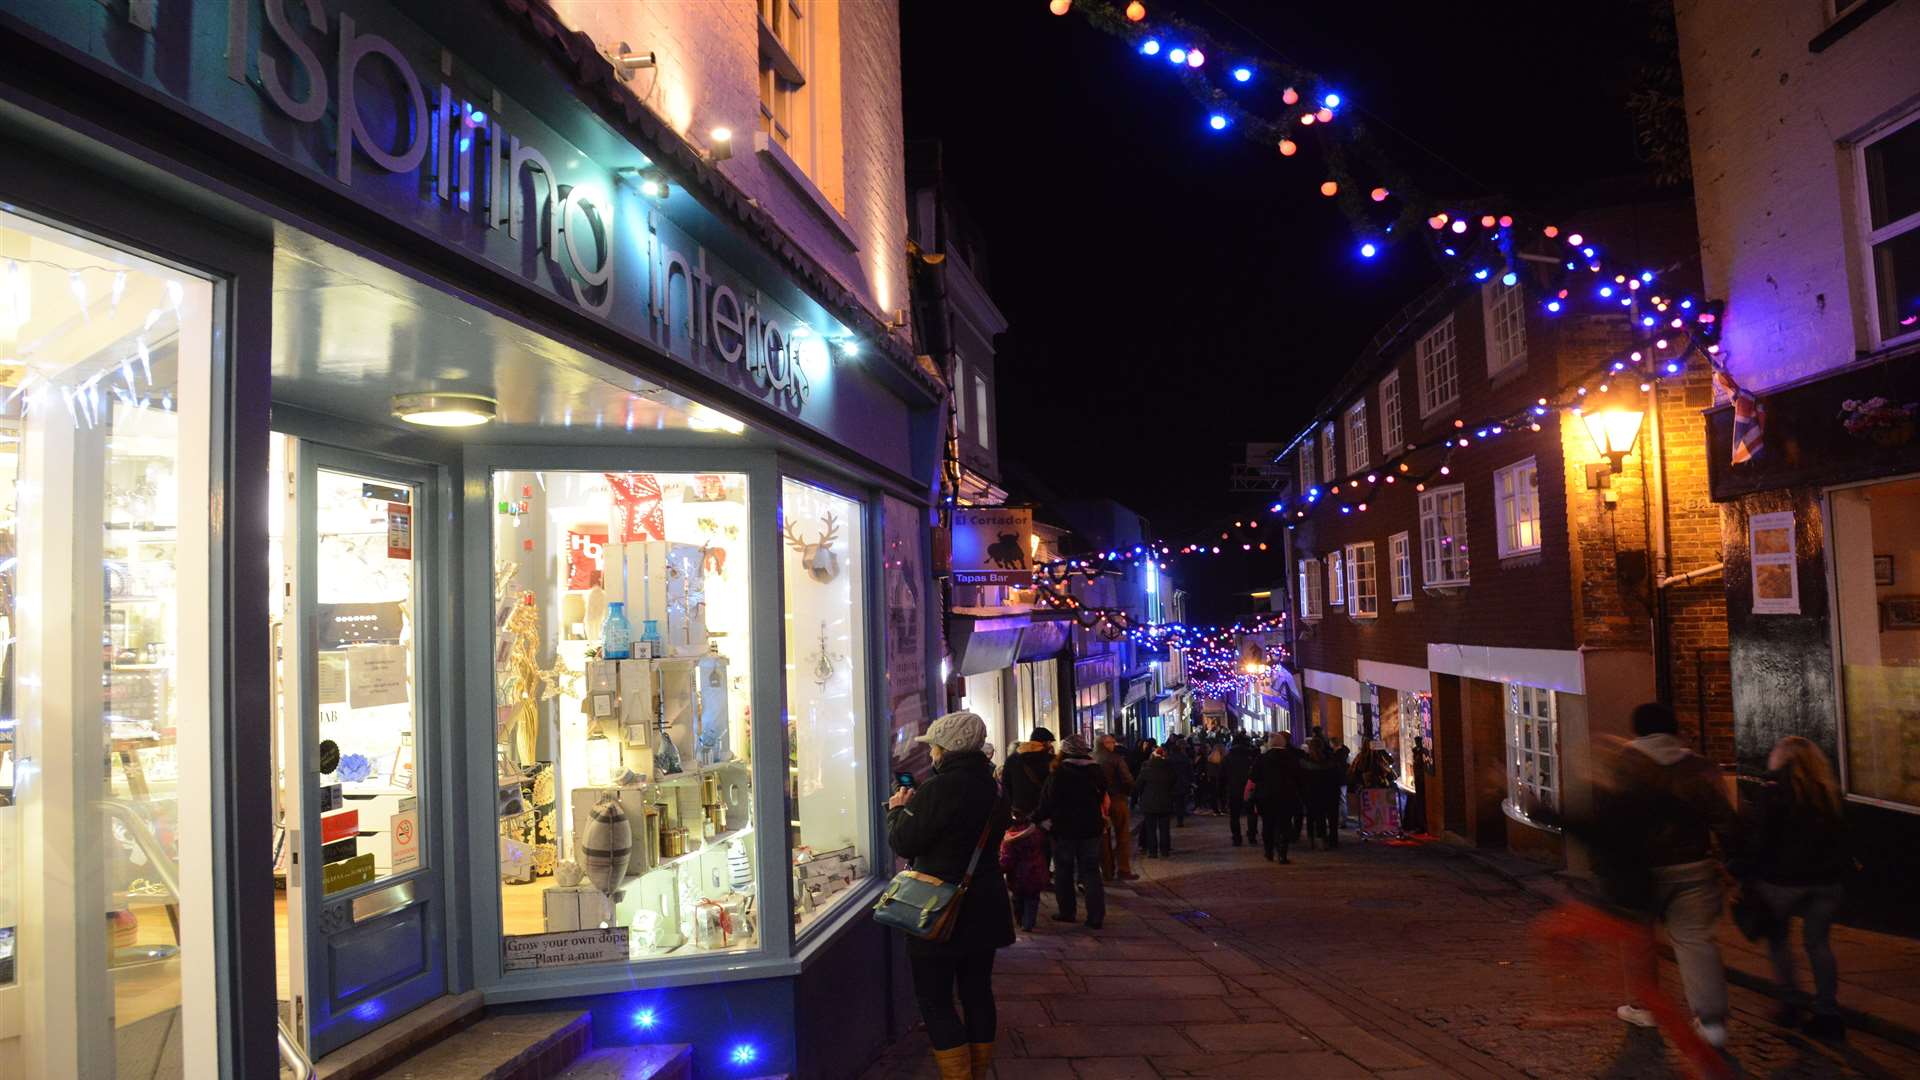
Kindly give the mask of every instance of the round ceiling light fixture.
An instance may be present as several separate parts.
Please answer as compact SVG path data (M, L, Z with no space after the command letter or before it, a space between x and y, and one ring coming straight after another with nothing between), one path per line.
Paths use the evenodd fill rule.
M454 428L479 426L493 421L497 414L497 402L494 398L479 394L435 391L397 394L392 399L391 414L406 423L427 427Z

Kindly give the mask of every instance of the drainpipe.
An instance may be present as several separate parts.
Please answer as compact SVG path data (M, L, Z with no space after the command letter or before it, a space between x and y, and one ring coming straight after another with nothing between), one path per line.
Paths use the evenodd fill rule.
M1664 439L1660 416L1659 384L1655 381L1648 390L1648 454L1646 482L1651 505L1648 509L1649 555L1657 560L1649 575L1652 582L1652 612L1653 652L1656 680L1656 699L1663 704L1671 704L1674 698L1669 620L1665 576L1671 573L1665 469Z

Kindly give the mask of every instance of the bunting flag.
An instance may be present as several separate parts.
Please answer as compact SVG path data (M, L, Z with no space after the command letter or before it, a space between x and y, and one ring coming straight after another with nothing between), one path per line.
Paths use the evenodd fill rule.
M1754 396L1740 388L1725 371L1716 371L1713 376L1716 387L1729 397L1733 405L1734 421L1731 442L1731 463L1737 465L1751 461L1763 454L1764 424L1765 416L1764 409Z

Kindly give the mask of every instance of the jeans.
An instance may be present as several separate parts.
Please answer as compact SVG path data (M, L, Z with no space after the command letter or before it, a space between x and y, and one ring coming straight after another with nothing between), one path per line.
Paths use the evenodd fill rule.
M1789 934L1789 920L1796 915L1802 917L1804 945L1813 976L1814 992L1811 1004L1816 1015L1837 1017L1837 964L1830 942L1830 929L1842 897L1842 887L1839 883L1801 886L1756 882L1758 894L1773 912L1775 923L1767 941L1777 984L1791 1003L1806 1005L1806 995L1797 990Z
M1246 819L1247 836L1250 841L1258 842L1260 832L1260 818L1257 806L1253 801L1243 798L1241 793L1234 793L1229 796L1230 829L1233 841L1237 843L1241 841L1241 817L1244 812Z
M1033 930L1040 906L1040 893L1025 894L1015 893L1013 897L1013 904L1019 927L1024 930Z
M987 949L951 955L909 957L914 992L934 1050L944 1050L973 1044L990 1044L996 1041L997 1017L991 982L995 950ZM956 989L960 1008L955 1006Z
M1151 813L1143 815L1141 834L1141 844L1144 853L1148 855L1171 855L1171 838L1170 823L1172 815L1162 813L1156 814Z
M1723 1023L1727 1014L1727 993L1725 972L1714 932L1726 902L1716 863L1704 861L1652 869L1656 905L1676 958L1689 1007L1703 1024Z
M1076 912L1075 878L1086 891L1087 923L1096 926L1103 922L1105 912L1103 883L1100 874L1101 837L1097 835L1078 839L1056 839L1054 850L1054 884L1059 913L1064 919L1073 920Z

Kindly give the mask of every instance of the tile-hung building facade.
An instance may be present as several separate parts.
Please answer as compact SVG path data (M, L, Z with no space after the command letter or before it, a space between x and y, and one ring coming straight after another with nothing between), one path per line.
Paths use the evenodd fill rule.
M1719 586L1668 579L1719 560L1714 513L1706 500L1700 410L1711 402L1705 375L1669 380L1650 393L1637 384L1591 379L1588 412L1643 414L1640 435L1615 468L1598 450L1582 415L1528 410L1632 347L1627 315L1589 306L1549 318L1525 273L1515 285L1467 280L1434 288L1389 324L1287 450L1295 495L1288 502L1296 674L1305 701L1295 734L1320 726L1358 752L1363 739L1376 739L1402 763L1401 784L1411 793L1414 738L1424 738L1436 762L1426 787L1430 823L1473 842L1557 854L1558 838L1523 812L1530 800L1578 811L1591 798L1593 738L1626 733L1630 707L1663 696L1680 710L1688 738L1718 757L1728 750ZM1586 213L1572 224L1623 253L1641 248L1652 267L1661 249L1684 252L1691 237L1691 206L1670 204ZM1517 414L1534 422L1496 433L1480 420ZM1447 435L1455 444L1409 452Z
M1757 434L1726 403L1709 417L1712 493L1723 509L1728 616L1735 694L1737 759L1743 776L1758 775L1776 739L1795 733L1815 741L1835 762L1848 798L1852 853L1863 868L1848 886L1853 903L1911 919L1911 885L1920 868L1912 838L1920 801L1920 523L1920 441L1913 438L1920 400L1920 63L1920 5L1867 0L1768 4L1764 17L1740 0L1682 0L1677 10L1706 289L1729 302L1724 358L1738 385L1756 397L1763 415Z
M360 1076L414 1036L494 1009L586 1013L593 1044L681 1043L701 1076L856 1076L912 1011L892 936L868 914L891 872L882 816L891 758L938 710L938 631L928 523L945 384L910 348L897 5L820 0L470 0L210 0L112 5L0 0L0 623L0 1076L30 1080L262 1077L304 1055Z

